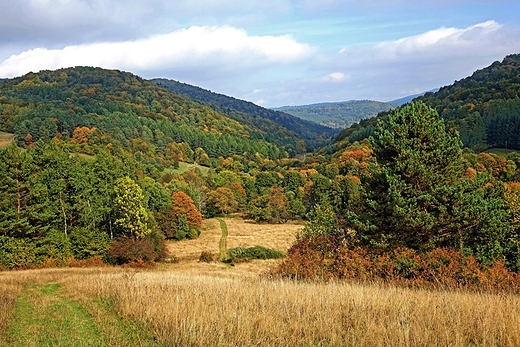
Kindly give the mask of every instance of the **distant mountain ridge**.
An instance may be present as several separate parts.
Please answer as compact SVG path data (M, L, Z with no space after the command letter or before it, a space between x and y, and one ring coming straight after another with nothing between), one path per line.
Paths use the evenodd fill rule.
M341 102L329 102L306 105L292 106L287 106L276 108L277 111L282 111L303 119L313 121L330 127L343 129L361 120L375 116L380 112L388 111L396 106L392 104L369 100L352 100Z
M290 114L265 108L250 102L238 99L174 80L158 78L149 80L180 94L187 96L194 100L207 103L211 105L216 109L242 124L253 125L265 131L265 135L267 140L276 133L282 133L289 137L296 136L291 142L295 146L293 154L301 153L303 148L311 151L328 144L339 132L339 130L296 117Z
M387 102L389 103L398 106L400 106L410 102L414 99L422 96L430 92L436 92L440 89L439 88L435 88L428 91L416 94L410 95L405 97L390 101Z

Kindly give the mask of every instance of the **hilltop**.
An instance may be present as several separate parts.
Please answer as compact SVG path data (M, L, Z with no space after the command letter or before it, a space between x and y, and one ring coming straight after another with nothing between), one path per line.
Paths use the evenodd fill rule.
M39 140L48 141L57 136L84 146L109 146L133 153L139 151L150 157L165 153L166 148L171 142L187 144L184 155L190 157L190 152L200 148L211 158L226 157L234 154L247 155L258 153L273 159L287 156L287 152L294 152L295 144L302 140L293 133L280 127L275 132L260 128L253 122L245 123L232 119L222 112L127 72L87 67L77 67L29 74L18 78L10 79L0 83L0 130L13 133L18 144L31 145Z

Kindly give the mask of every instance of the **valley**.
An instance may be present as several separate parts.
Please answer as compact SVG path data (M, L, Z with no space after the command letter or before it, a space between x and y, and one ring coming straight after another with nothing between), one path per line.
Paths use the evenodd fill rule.
M0 82L0 230L0 346L50 345L193 346L265 345L274 346L472 345L513 346L520 344L520 298L520 198L519 111L520 55L516 54L494 63L468 77L397 107L366 101L300 107L310 120L303 120L289 113L295 109L272 110L170 79L147 80L128 72L89 67L45 70ZM336 121L352 104L351 120ZM315 122L346 128L333 128Z

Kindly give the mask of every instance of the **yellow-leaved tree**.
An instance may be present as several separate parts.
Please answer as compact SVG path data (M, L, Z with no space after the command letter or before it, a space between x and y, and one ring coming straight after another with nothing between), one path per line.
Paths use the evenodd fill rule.
M127 176L116 180L114 188L115 195L114 202L116 207L117 219L115 220L115 224L119 229L121 234L127 236L131 236L135 238L143 238L152 232L148 224L150 220L150 216L144 205L144 199L142 190L134 180Z

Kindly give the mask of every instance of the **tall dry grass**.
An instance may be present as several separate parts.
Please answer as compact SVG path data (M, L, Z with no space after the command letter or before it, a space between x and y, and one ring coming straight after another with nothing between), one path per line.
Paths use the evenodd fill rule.
M159 341L168 345L187 346L307 346L311 345L334 346L520 346L520 296L495 294L430 291L368 285L354 285L346 283L301 283L283 280L231 277L157 271L105 271L97 273L86 273L77 278L71 277L64 281L71 294L112 298L119 313L141 322L156 335Z

